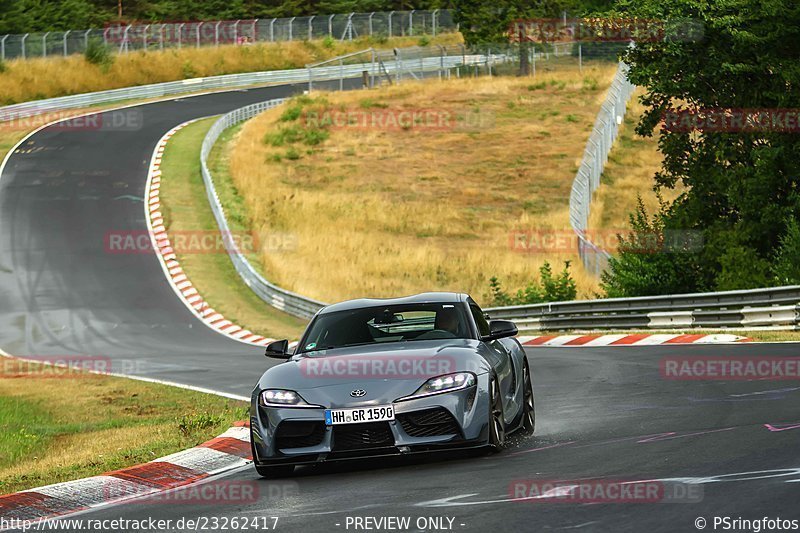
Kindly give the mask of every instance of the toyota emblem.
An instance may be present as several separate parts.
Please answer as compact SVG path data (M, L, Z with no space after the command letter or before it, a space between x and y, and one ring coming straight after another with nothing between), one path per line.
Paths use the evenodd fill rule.
M365 390L361 389L357 389L350 392L350 396L353 397L364 397L367 393Z

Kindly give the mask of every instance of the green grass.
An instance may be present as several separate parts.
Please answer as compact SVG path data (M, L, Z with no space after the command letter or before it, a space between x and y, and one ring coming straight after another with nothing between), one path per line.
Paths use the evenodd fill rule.
M306 321L288 315L264 303L240 278L228 256L223 253L201 254L178 254L178 259L186 274L209 305L235 323L258 334L274 338L297 339L302 331ZM168 231L218 230L210 208L200 171L199 152L203 138L215 119L207 119L187 126L172 137L166 149L162 162L161 204ZM228 156L229 142L240 129L232 128L223 134L209 158L209 164L215 179L215 185L225 210L232 232L250 232L248 218L243 201L232 184L228 170ZM258 269L261 262L248 256L252 265Z
M49 368L0 357L0 488L0 492L7 493L43 485L82 478L146 462L196 445L217 436L236 421L247 419L247 403L172 387L120 378L82 373L59 374L45 371Z

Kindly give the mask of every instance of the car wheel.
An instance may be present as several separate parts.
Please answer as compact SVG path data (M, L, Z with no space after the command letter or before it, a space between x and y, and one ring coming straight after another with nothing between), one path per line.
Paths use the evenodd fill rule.
M490 384L490 397L489 401L490 407L489 434L489 445L492 451L497 451L501 450L505 443L505 438L506 432L503 411L502 398L498 381L492 377Z
M523 402L522 425L524 434L529 435L533 435L535 428L535 404L531 376L527 360L525 360L523 367Z
M271 479L286 477L290 476L294 470L294 465L261 466L255 465L255 469L260 476L264 478Z

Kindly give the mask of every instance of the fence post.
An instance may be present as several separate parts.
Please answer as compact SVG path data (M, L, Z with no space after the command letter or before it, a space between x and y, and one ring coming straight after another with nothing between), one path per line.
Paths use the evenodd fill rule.
M222 21L218 21L215 25L215 46L219 47L219 26L221 25Z
M253 22L252 34L253 38L253 43L258 42L258 35L257 24L259 20L260 19L254 19Z
M369 15L368 19L368 23L369 35L372 36L373 34L373 18L375 13L372 11Z
M186 23L180 23L178 27L178 48L181 49L182 47L182 35L183 27L184 27Z
M328 19L328 35L331 37L333 37L332 21L335 16L335 14L331 15L330 15Z
M68 54L68 45L67 38L71 30L68 30L64 33L63 38L63 54L65 58Z
M311 16L308 21L308 41L312 40L313 36L313 28L312 24L315 17L316 16Z
M241 21L237 19L234 24L234 43L237 44L239 43L238 38L238 26L240 22Z
M579 65L579 72L582 73L582 47L580 42L578 45L578 49L579 55L578 53Z
M201 44L201 34L200 29L203 24L203 22L199 22L196 27L196 48L200 48Z
M293 40L293 23L296 18L297 17L293 17L289 19L288 34L288 40L291 41Z
M21 40L21 50L22 58L25 59L26 57L26 49L25 44L27 39L29 35L29 33L25 33L27 34L24 34Z
M277 19L275 18L273 18L270 23L270 41L273 42L274 42L274 23L275 23Z
M165 23L164 25L163 23L159 25L159 48L162 52L163 51L164 45L164 29Z
M91 30L86 30L86 32L84 34L84 49L85 51L88 47L89 34L91 33Z
M5 42L9 35L4 35L2 39L1 41L0 39L0 60L5 61L6 57L5 46Z
M395 11L391 11L388 16L388 21L389 35L388 33L389 38L392 38L393 34L392 25L392 19L394 12Z
M435 9L432 13L432 36L435 37L437 33L437 16L440 10L439 9Z
M43 43L42 57L46 57L47 55L47 36L48 36L50 32L45 32L42 39Z
M149 23L148 25L145 25L143 33L143 49L146 51L148 47L148 32L150 27Z
M409 14L409 36L413 36L413 15L416 10L411 10Z

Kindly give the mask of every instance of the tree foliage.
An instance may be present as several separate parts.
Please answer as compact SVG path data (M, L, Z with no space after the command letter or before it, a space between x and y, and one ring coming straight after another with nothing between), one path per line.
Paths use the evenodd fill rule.
M742 131L666 131L661 122L667 110L740 109L800 109L800 4L793 0L771 0L759 3L746 0L620 0L620 13L650 20L668 20L677 25L690 23L702 29L701 39L665 39L638 42L626 55L631 81L647 90L642 100L647 109L638 127L638 134L651 135L658 129L659 147L664 156L663 168L655 176L656 187L670 188L680 184L686 189L658 222L666 228L702 231L705 244L698 253L641 259L641 279L636 279L635 260L623 257L613 265L604 281L611 294L648 294L695 290L720 290L756 287L795 278L788 257L797 250L796 218L800 212L800 138L799 132L753 129ZM652 265L660 264L665 273L656 276ZM776 259L783 267L771 266Z

